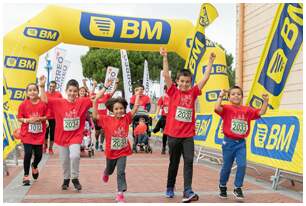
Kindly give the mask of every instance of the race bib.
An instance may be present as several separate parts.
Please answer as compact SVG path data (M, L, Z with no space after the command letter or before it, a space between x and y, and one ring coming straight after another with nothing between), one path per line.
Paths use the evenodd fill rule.
M64 122L63 120L64 126L63 124L64 131L74 131L78 129L79 129L80 125L80 118L78 117L74 118L64 118Z
M40 122L38 123L29 123L28 128L28 132L31 133L37 134L38 133L42 133L42 123Z
M117 137L112 137L111 140L111 150L120 150L125 147L127 146L127 138Z
M233 119L231 122L231 131L236 134L243 135L247 133L248 129L248 125L246 121L238 119Z
M192 109L181 107L177 107L176 112L175 118L177 121L186 122L192 122Z
M98 110L105 110L106 108L105 104L104 103L100 103L99 105L98 103Z
M167 115L168 111L168 107L163 107L164 113L166 113Z

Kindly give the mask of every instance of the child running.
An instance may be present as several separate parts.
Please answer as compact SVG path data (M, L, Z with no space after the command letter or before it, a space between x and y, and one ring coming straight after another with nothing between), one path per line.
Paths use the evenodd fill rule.
M223 125L224 139L222 145L223 164L220 173L219 187L220 191L219 198L227 198L227 183L231 172L232 164L236 158L237 168L236 175L234 183L235 189L234 187L233 193L237 200L243 200L244 196L242 190L243 182L245 174L246 166L246 146L245 139L248 135L250 130L250 121L260 118L260 116L265 114L267 110L269 98L267 94L262 95L263 101L261 109L255 109L251 107L242 105L243 96L243 92L241 88L237 86L233 86L228 92L225 90L221 91L215 106L215 111L223 120ZM223 97L225 96L225 92L229 94L229 100L230 104L225 105L221 105Z
M46 130L47 108L47 104L42 101L38 95L39 93L39 89L37 85L31 82L26 88L26 94L27 98L23 101L19 107L17 116L19 121L22 123L20 133L21 140L24 146L24 159L23 163L24 169L23 185L26 186L30 185L29 171L31 166L32 170L32 176L35 181L39 177L38 165L42 158L43 147L45 136ZM34 151L34 160L31 165L31 160ZM44 88L41 89L44 90Z
M167 88L167 93L170 99L165 129L164 133L168 136L168 143L170 159L168 170L166 197L171 198L175 197L174 191L181 155L183 155L184 163L184 189L182 202L187 203L193 201L197 201L199 197L192 189L193 166L194 150L194 143L193 136L195 136L195 103L197 96L201 95L201 90L209 79L213 63L215 58L215 53L210 53L209 62L203 77L198 84L192 87L192 73L188 70L184 69L177 73L177 87L172 81L169 72L167 56L167 51L161 47L160 53L163 57L163 75Z
M67 190L69 186L70 179L72 179L72 182L76 190L81 191L82 187L79 181L80 146L83 138L83 133L85 125L86 115L89 108L92 107L92 102L90 98L86 97L78 98L79 89L79 85L77 81L72 79L67 82L66 89L67 99L61 98L56 98L48 99L43 89L41 93L41 98L43 101L48 103L48 107L53 111L55 117L56 123L55 142L59 147L59 155L62 163L64 180L62 186L61 185L62 190ZM41 76L39 80L40 80L40 87L44 88L46 80L46 76Z
M127 185L126 181L125 172L127 156L132 154L130 143L128 140L129 126L132 122L133 117L137 111L139 104L139 92L136 93L136 97L134 107L130 112L126 113L126 109L128 104L126 100L120 97L118 98L112 98L107 101L106 104L107 109L111 111L114 114L111 116L107 115L99 114L97 110L96 103L97 99L101 97L105 91L103 88L101 95L97 95L93 102L93 117L97 119L98 123L103 129L105 133L105 144L106 166L102 178L105 183L108 182L109 176L113 173L117 164L117 188L118 192L116 196L116 202L124 202L124 193L127 189Z

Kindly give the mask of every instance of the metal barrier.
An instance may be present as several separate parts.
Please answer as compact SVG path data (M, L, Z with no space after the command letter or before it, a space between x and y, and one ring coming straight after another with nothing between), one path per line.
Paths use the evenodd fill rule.
M272 189L277 190L278 186L284 181L289 179L293 187L294 185L295 187L295 182L298 182L303 183L303 175L301 174L291 172L279 169L280 168L276 168L275 173L270 179L272 180Z

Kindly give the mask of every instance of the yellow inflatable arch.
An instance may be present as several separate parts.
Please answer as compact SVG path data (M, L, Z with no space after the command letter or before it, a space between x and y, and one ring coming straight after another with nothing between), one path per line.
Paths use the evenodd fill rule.
M208 59L207 57L209 52L205 52L203 38L205 42L204 30L204 26L210 24L218 15L214 7L210 4L202 4L201 11L196 28L190 21L184 20L168 20L118 16L103 14L92 13L54 5L50 5L35 17L4 36L4 82L7 88L7 93L9 101L8 106L13 113L17 111L19 105L25 97L25 88L28 83L36 81L36 73L38 64L39 56L54 47L60 43L83 45L92 47L113 48L142 51L159 51L160 47L165 47L169 51L175 52L188 61L189 65L186 65L195 72L195 80L200 79ZM228 79L225 72L225 57L224 52L210 41L206 40L206 50L213 50L217 53L216 66L212 73L221 75L213 75L205 89L204 99L199 101L207 103L204 107L200 106L200 112L207 111L207 108L211 108L212 103L216 97L220 88L228 88ZM197 28L202 28L202 31L197 31ZM202 36L202 39L195 39ZM218 82L218 84L213 84L213 82Z

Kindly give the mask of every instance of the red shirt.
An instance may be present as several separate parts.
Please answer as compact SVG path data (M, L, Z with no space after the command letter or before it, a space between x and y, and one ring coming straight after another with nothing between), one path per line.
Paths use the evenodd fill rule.
M97 110L99 115L107 115L107 109L105 105L105 103L113 96L109 93L105 94L100 98L97 100L97 104L96 108L97 106L96 110Z
M157 105L160 106L162 112L161 115L163 116L167 116L168 112L169 104L169 98L167 94L163 95L165 96L159 98Z
M255 109L251 107L247 106L224 105L222 105L222 106L223 110L222 112L214 111L219 115L220 115L223 120L223 131L225 136L234 139L239 139L247 137L249 135L250 127L250 121L253 120L260 118L259 111L260 113L260 109Z
M193 87L188 91L184 92L180 90L173 84L167 91L170 100L169 103L169 109L167 117L166 122L164 133L172 137L179 138L192 138L195 134L195 101L197 96L201 95L201 91L199 89L197 85Z
M116 159L123 156L127 156L131 154L132 154L130 143L128 139L129 130L129 126L132 122L132 115L130 112L118 119L113 116L105 115L103 115L99 116L99 118L98 122L99 126L103 128L105 135L105 154L107 158L112 159Z
M134 135L136 136L141 135L146 133L147 129L147 127L145 123L141 122L139 122L139 123L134 130Z
M62 98L62 96L60 92L56 91L51 93L52 92L46 91L48 92L45 92L48 98L48 99L53 98ZM54 116L53 111L48 108L47 118L50 119L54 119Z
M22 142L26 144L41 145L44 143L45 136L46 130L46 121L41 121L43 122L33 123L23 123L21 124L20 137ZM37 104L33 104L30 100L26 99L20 105L18 111L18 118L42 117L46 116L48 111L47 104L41 101L40 100Z
M86 114L89 108L92 107L92 103L89 97L85 97L83 98L77 98L73 103L68 101L67 99L59 98L54 98L48 99L48 106L54 111L56 124L55 131L55 143L61 146L67 147L72 144L81 144L83 137L83 131L85 126Z
M143 107L144 110L146 110L146 105L149 104L150 104L150 97L146 95L142 95L141 97L140 95L139 102L139 106ZM136 97L134 94L130 99L130 103L133 104L135 104Z

